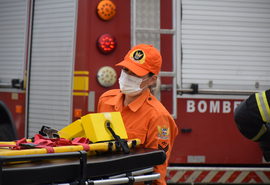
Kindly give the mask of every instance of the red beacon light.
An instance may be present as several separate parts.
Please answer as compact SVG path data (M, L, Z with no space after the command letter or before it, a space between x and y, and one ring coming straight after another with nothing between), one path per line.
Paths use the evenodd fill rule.
M97 44L98 48L101 52L105 54L109 54L113 52L115 50L116 46L116 39L110 34L105 34L101 35L98 39Z

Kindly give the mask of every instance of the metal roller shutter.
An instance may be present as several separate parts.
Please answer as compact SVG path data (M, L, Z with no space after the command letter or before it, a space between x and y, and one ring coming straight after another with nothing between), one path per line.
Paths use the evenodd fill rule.
M182 21L181 25L182 39L182 88L190 88L191 84L199 84L199 88L206 89L246 90L262 90L269 89L270 85L270 0L218 0L214 1L206 0L182 0Z
M25 72L26 51L28 24L29 0L0 0L0 66L1 64L0 71L0 83L4 85L11 85L11 79L20 79L20 81L24 80Z
M61 129L71 123L71 119L72 113L71 109L73 81L74 55L75 45L77 0L35 0L34 2L32 38L31 63L30 72L29 95L29 103L28 122L29 124L28 137L31 137L39 131L42 125L49 126L56 129Z

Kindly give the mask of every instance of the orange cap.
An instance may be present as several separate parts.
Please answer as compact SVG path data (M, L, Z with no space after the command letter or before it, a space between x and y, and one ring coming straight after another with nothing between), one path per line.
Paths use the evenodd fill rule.
M151 45L141 44L135 46L128 52L123 61L115 65L118 66L122 66L127 68L137 75L139 76L143 76L151 72L154 74L158 75L162 64L162 58L159 51Z

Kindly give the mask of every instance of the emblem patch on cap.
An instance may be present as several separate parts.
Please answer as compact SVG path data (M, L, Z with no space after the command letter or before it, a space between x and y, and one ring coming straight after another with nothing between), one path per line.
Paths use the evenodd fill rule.
M130 54L129 58L130 56L130 59L137 63L142 64L145 62L145 53L141 50L139 49L134 51Z

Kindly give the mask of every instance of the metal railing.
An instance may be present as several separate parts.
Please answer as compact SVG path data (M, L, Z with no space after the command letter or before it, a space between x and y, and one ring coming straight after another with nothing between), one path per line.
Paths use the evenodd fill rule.
M214 94L231 95L250 95L254 93L258 92L260 91L250 90L232 90L216 89L198 89L197 95L198 94ZM177 93L194 93L194 89L177 89ZM163 88L165 88L164 86Z

